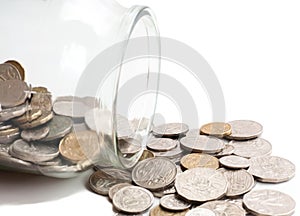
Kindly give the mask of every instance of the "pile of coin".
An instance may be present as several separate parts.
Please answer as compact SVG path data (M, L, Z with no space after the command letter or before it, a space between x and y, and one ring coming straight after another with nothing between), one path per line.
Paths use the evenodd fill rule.
M190 129L186 124L178 123L172 123L154 126L145 150L146 154L132 170L124 170L113 168L103 168L97 166L89 181L90 188L95 192L102 195L108 195L118 215L140 215L147 214L154 216L184 215L189 216L210 216L233 215L237 216L250 215L263 215L267 216L276 215L286 216L294 214L295 208L295 201L288 195L278 191L266 189L262 190L253 190L257 182L278 183L287 181L295 176L295 165L287 159L271 155L272 145L266 140L260 137L264 128L258 122L247 120L238 120L226 123L217 122L207 124L198 129ZM159 205L151 208L154 202L156 196L159 200Z
M50 91L44 87L33 87L25 82L25 71L21 65L16 61L11 60L0 65L0 165L26 172L50 175L58 177L70 177L77 172L85 170L92 166L92 159L99 151L99 138L96 133L87 126L85 119L85 114L96 107L98 101L94 98L90 97L84 97L82 98L70 96L59 97L52 101L52 96Z

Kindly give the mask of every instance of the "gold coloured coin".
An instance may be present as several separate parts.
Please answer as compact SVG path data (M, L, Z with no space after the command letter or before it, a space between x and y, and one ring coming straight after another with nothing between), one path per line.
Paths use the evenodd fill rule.
M144 149L142 154L139 160L140 161L150 158L154 158L155 156L153 152L149 150L145 149Z
M18 71L20 75L22 80L24 81L25 79L25 71L21 64L15 60L9 60L4 63L7 63L14 66Z
M36 109L44 111L51 111L52 109L52 96L50 92L44 87L35 87L31 89L34 93L31 99L30 106L33 108L31 109Z
M166 210L159 206L157 206L150 210L150 216L185 216L186 214L189 210L181 211L170 211Z
M100 152L99 147L99 142L98 137L96 132L90 131L81 131L76 133L72 132L65 136L60 142L59 147L59 151L62 156L68 160L74 162L80 162L84 161L88 159L92 159Z
M0 130L0 136L6 136L17 133L19 132L19 128L15 127L12 127L4 130Z
M219 122L213 122L203 125L200 129L200 134L207 135L215 136L218 137L222 137L230 135L232 130L231 129L231 125L227 123Z
M219 167L219 161L217 158L207 154L193 153L191 154L185 155L181 160L180 162L183 168L188 169L190 169L200 167L218 169Z

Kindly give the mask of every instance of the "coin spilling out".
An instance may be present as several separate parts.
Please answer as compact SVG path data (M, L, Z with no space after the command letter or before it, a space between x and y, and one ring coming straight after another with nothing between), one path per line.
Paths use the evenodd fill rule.
M136 165L132 171L132 178L135 183L136 184L147 189L152 190L157 190L162 189L170 185L175 179L177 172L177 168L175 164L168 159L159 157L155 158L152 158L141 161Z
M102 169L104 170L99 170L95 172L90 176L89 181L89 185L92 190L96 193L103 195L108 195L110 188L115 185L122 183L126 183L130 184L132 182L131 178L130 173L127 172L123 170L113 169Z
M145 211L152 206L153 202L154 202L154 198L151 192L143 188L135 186L128 186L121 189L117 192L116 193L113 198L113 204L115 208L123 212L130 213L140 213Z
M198 207L196 208L195 208L187 212L188 213L184 215L186 216L216 216L216 214L212 211L206 208L202 208Z
M227 123L219 122L212 122L214 123L210 123L203 125L200 129L200 133L206 135L214 136L219 137L229 136L231 133L231 125Z
M219 161L222 166L232 169L246 169L250 166L250 162L249 159L237 156L231 155L227 156L222 157Z
M210 210L214 212L216 216L230 215L239 216L245 216L246 213L244 209L241 208L235 204L229 202L223 201L211 201L201 205L201 208L205 208Z
M256 177L257 180L259 181L271 183L278 183L290 180L292 178L295 176L295 165L288 160L280 157L274 156L267 156L265 157L259 157L251 158L250 163L250 167L248 171L251 174Z
M157 126L155 126L152 131L152 132L155 136L160 137L174 138L178 137L187 133L189 129L188 125L181 123L166 123L168 124L164 124Z
M230 144L234 146L234 154L242 157L249 158L254 157L265 156L270 155L272 151L272 147L271 143L266 140L261 138L256 138L258 139L247 140L249 141L233 141L235 140L230 141Z
M109 192L108 193L110 200L113 200L113 198L116 193L117 192L121 189L128 186L132 186L131 184L127 183L120 183L118 184L117 184L109 188Z
M221 198L226 194L228 186L228 182L222 173L211 168L193 168L177 175L175 182L175 187L178 194L187 200L191 202L205 202Z
M160 205L166 209L173 211L180 211L185 210L189 208L190 208L191 204L190 203L183 200L177 195L173 194L169 194L171 195L166 195L161 198L160 201Z
M219 171L223 172L224 175L228 183L228 189L226 193L226 196L229 197L236 197L244 194L248 192L255 186L255 182L254 178L250 173L243 169L237 170L228 170L221 168L223 169L219 169Z
M168 151L177 147L178 144L179 146L179 142L176 140L175 140L168 138L153 138L152 140L151 138L147 144L147 148L154 151Z
M228 122L231 126L232 129L231 134L226 136L228 139L235 140L247 140L252 139L258 137L262 134L263 129L262 125L257 122L249 120L237 120L229 122Z
M95 132L91 131L79 131L81 132L74 133L70 133L63 138L60 142L59 147L59 151L62 156L66 159L70 161L75 163L80 162L87 160L89 160L93 161L99 152L99 147L100 149L98 136Z
M184 137L180 139L180 143L182 148L188 150L188 151L204 153L209 153L213 154L214 153L218 153L222 151L225 147L224 141L223 143L222 140L212 137L201 135L197 135L199 136L191 137Z
M274 216L272 215L289 216L294 214L296 204L293 198L286 194L278 191L272 190L268 190L264 189L266 190L258 190L252 191L246 194L243 199L243 202L245 206L252 214L257 215Z
M184 155L186 156L182 157L180 162L183 168L186 169L190 169L200 167L218 169L219 167L219 160L216 158L212 156L207 154L193 153L192 154Z
M156 126L148 118L142 117L130 119L118 113L112 113L99 98L90 97L64 96L58 97L52 103L52 93L45 87L32 87L24 81L25 71L18 61L10 60L0 65L0 167L63 178L76 176L81 172L90 168L95 164L96 170L89 178L89 185L92 191L105 196L109 195L117 215L139 215L150 213L150 216L185 216L198 215L213 216L230 215L241 216L249 213L253 215L274 215L289 216L295 212L295 201L289 196L279 191L265 190L252 191L256 184L255 180L259 181L261 185L265 182L278 183L292 179L295 174L295 165L287 159L271 156L272 148L271 143L260 137L264 128L260 123L249 120L239 120L228 122L212 122L191 130L186 123L167 123ZM125 160L130 160L134 158L131 168L127 170L114 168ZM159 205L146 212L152 205L155 196L161 199ZM150 128L151 134L145 134ZM112 147L115 143L117 148Z

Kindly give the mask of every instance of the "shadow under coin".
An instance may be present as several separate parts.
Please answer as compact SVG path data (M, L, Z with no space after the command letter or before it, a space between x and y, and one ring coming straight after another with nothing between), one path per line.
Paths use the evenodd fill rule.
M85 172L74 178L66 179L59 179L42 176L19 173L4 171L0 171L0 205L6 205L31 204L44 202L54 200L60 199L71 195L86 189L85 184L89 175L90 175L91 171Z

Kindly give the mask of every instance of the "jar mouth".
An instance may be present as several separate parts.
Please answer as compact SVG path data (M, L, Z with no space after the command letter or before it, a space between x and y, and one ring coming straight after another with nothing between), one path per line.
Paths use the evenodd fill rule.
M130 8L123 19L120 29L120 34L124 35L126 31L124 42L124 49L121 57L121 61L116 84L113 105L113 126L114 148L120 164L124 168L132 168L138 161L143 152L143 147L146 147L147 138L152 126L157 100L159 83L161 47L160 42L160 35L155 17L152 11L149 7L136 5ZM144 89L140 92L135 92L137 97L137 93L141 98L148 92L151 99L147 101L148 110L146 115L142 116L138 114L128 116L128 119L134 119L138 122L142 122L143 118L147 118L148 122L146 127L143 131L143 137L140 141L141 150L132 155L125 155L120 152L119 146L119 142L117 134L118 128L118 117L120 105L119 105L121 97L119 93L122 81L122 77L126 77L126 64L131 61L135 61L138 59L142 59L146 60L147 68L140 74L140 78L144 77ZM138 139L137 137L141 137L139 132L141 128L137 126L131 138ZM133 85L137 82L132 81Z

